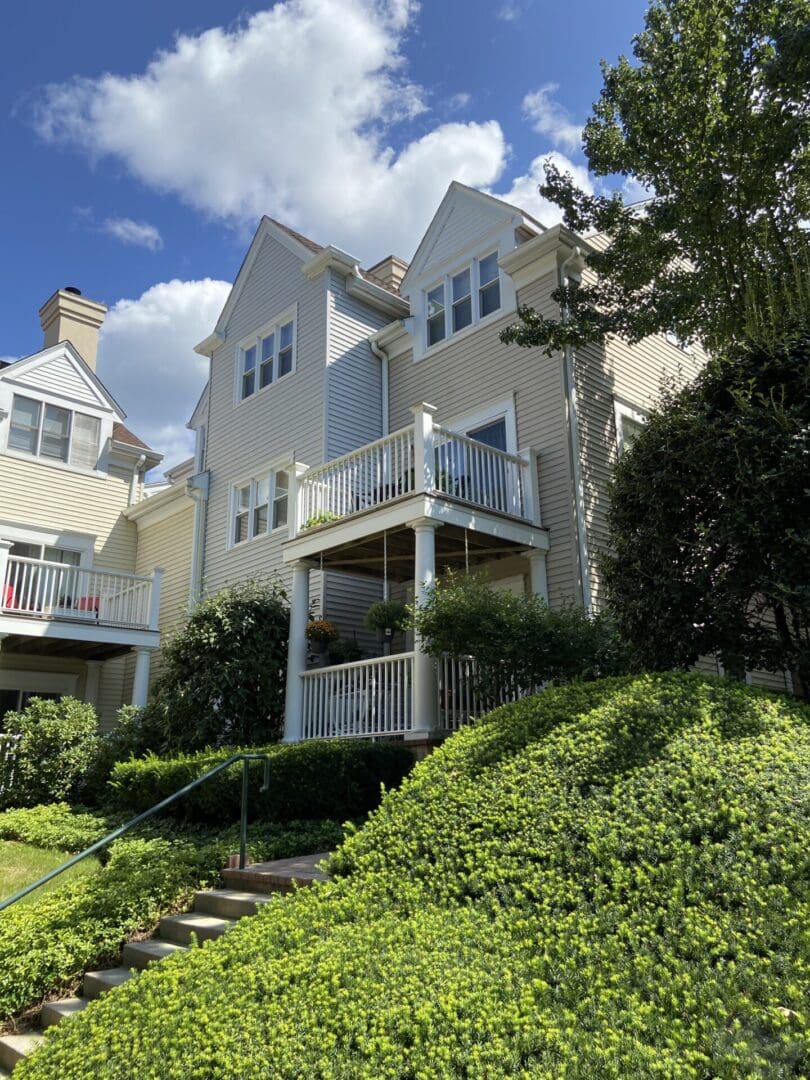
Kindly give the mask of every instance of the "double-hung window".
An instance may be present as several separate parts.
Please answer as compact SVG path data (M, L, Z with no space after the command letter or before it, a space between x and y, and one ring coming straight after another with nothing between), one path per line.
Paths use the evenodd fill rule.
M23 453L69 464L82 468L95 469L98 460L100 433L100 418L18 395L14 395L8 437L8 448Z
M235 546L263 535L287 524L288 472L281 470L272 470L259 477L236 485L232 488L231 503L230 546Z
M448 276L425 292L425 340L428 348L465 329L499 310L501 306L501 287L497 250L475 259L468 265Z
M624 452L630 448L645 426L647 418L644 413L632 407L617 401L614 404L618 452L620 458Z
M275 383L295 370L295 320L289 312L265 328L257 335L242 342L238 350L240 381L238 389L239 400L245 400L261 390Z

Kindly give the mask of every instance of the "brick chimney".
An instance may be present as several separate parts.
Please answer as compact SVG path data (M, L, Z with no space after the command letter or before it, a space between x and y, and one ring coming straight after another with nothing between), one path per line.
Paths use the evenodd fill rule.
M103 322L107 309L104 305L82 296L77 288L69 286L55 292L38 311L44 335L44 347L48 348L62 341L69 341L91 369L95 371L99 329Z
M408 269L408 263L394 255L390 255L368 269L367 273L375 278L388 289L398 292L400 284Z

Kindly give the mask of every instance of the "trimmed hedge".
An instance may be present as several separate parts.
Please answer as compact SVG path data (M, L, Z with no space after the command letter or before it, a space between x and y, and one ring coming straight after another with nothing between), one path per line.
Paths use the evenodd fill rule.
M382 786L396 788L415 763L412 753L402 744L339 740L306 742L290 745L248 749L252 752L265 752L271 759L269 791L260 793L264 772L264 762L250 763L250 812L253 819L273 821L324 819L345 820L359 818L379 804ZM112 769L110 805L117 810L138 813L154 805L239 750L229 749L163 759L152 756L117 763ZM185 821L220 824L239 820L241 798L241 762L211 779L178 802L168 812Z
M810 955L810 715L798 706L730 682L669 674L568 686L507 707L453 737L386 798L366 826L347 840L334 862L338 881L274 901L219 941L163 962L46 1037L44 1047L19 1067L19 1080L83 1080L89 1074L107 1080L208 1080L312 1077L348 1080L523 1077L616 1080L787 1079L810 1075L807 993Z
M110 846L108 860L97 874L56 887L37 902L0 911L0 1023L34 1003L51 991L71 988L86 970L105 963L116 964L123 941L138 931L151 928L160 915L186 905L195 889L216 881L229 853L238 850L238 831L235 827L219 832L179 829L176 824L157 821L135 838L125 837ZM336 821L309 822L252 826L249 831L249 853L255 861L329 850L341 841L343 829ZM78 815L80 824L67 820L64 805L0 814L0 826L6 835L46 838L50 847L61 824L65 827L64 846L82 846L108 832L108 822L89 814ZM42 822L52 813L53 827L47 831Z

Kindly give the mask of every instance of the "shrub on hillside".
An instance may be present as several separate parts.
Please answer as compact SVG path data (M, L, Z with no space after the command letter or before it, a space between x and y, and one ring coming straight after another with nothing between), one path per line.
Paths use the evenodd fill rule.
M85 776L94 762L98 747L97 718L92 706L69 697L56 701L32 698L23 712L7 712L4 722L5 732L20 736L14 765L13 782L9 787L0 786L0 808L12 806L28 806L80 797Z
M312 1077L370 1080L380 1077L599 1077L608 1080L684 1080L696 1078L783 1080L809 1075L810 1055L806 994L810 928L810 715L794 704L731 682L681 674L577 683L507 706L455 736L425 761L344 846L334 864L340 880L271 903L216 944L160 964L58 1030L20 1069L19 1080L84 1080L89 1061L99 1076L205 1076L207 1080Z
M149 739L148 749L158 753L199 750L209 746L261 745L278 738L282 730L289 615L283 591L275 584L248 582L222 590L199 604L186 623L163 650L161 671L152 700L139 722Z
M92 845L120 824L120 820L100 816L85 810L75 809L66 803L36 805L30 808L8 809L0 814L0 839L17 841L45 849L60 850L71 853L79 852Z
M264 772L264 762L250 762L250 814L253 819L276 821L329 818L342 821L361 817L379 804L382 784L387 788L397 787L414 763L413 754L402 744L334 740L252 748L251 752L266 752L270 757L270 782L268 791L260 793ZM119 762L112 769L110 805L121 812L137 813L164 799L228 757L232 750L159 758L155 756ZM168 812L183 820L224 824L239 819L241 799L241 763L236 763L183 797Z
M414 622L430 653L437 658L447 654L454 658L472 656L477 663L479 688L484 697L497 702L506 690L519 688L525 691L538 688L547 682L562 683L577 679L591 679L623 673L628 670L626 654L609 614L590 615L576 606L551 610L540 597L514 594L494 589L484 575L451 573L431 591L425 603L414 610Z

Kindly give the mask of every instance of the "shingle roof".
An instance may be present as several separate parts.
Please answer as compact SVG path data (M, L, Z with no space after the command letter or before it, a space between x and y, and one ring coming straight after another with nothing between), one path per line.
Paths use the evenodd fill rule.
M113 441L130 445L153 453L156 452L122 424L118 422L114 422L112 435Z
M268 220L270 221L315 254L317 254L324 250L323 245L319 244L273 218L268 216Z

